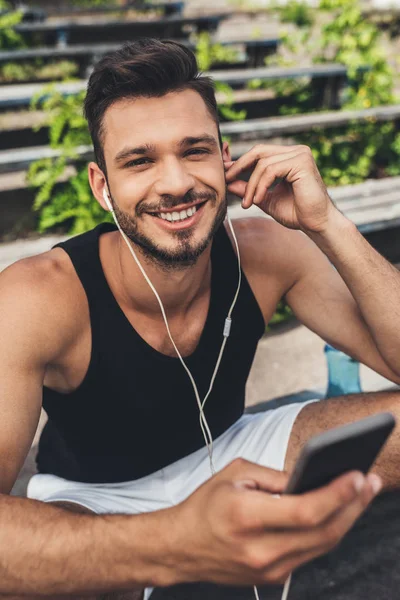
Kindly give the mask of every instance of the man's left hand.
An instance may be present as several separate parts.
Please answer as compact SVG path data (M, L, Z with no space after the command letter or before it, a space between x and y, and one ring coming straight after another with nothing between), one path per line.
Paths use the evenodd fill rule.
M327 189L321 177L309 147L302 145L286 146L258 144L234 162L224 162L226 182L228 190L243 199L242 207L247 208L254 204L281 224L289 228L302 230L306 233L321 233L326 229L333 214L337 211L328 194ZM240 174L248 170L253 170L248 182L240 179Z

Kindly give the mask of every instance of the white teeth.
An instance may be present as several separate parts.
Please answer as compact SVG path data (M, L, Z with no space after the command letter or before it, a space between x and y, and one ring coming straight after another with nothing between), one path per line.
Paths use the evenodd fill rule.
M167 220L171 222L180 221L188 218L194 215L197 210L197 208L198 207L194 206L186 210L169 212L163 212L159 213L159 215L163 220Z

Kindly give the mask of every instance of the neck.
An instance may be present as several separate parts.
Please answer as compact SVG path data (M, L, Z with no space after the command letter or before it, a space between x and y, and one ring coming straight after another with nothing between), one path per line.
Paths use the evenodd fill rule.
M211 273L211 263L210 259L211 245L205 250L194 265L174 271L165 271L155 263L147 260L140 247L130 242L137 257L145 272L161 298L164 308L170 316L184 313L190 308L191 304L209 289ZM113 242L113 254L116 264L115 271L124 301L130 307L149 315L160 314L159 304L153 292L144 277L120 233L116 232Z

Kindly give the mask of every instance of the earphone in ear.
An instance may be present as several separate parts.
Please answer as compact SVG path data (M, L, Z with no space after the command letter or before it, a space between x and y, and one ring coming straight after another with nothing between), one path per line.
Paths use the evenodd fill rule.
M105 202L107 207L111 213L113 212L113 208L111 203L109 195L107 192L106 187L104 187L103 190L103 198Z

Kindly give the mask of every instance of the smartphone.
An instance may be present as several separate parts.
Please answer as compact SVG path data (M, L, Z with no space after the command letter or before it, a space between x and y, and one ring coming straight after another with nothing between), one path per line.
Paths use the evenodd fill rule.
M292 473L285 494L301 494L318 488L328 484L337 477L347 472L355 470L367 473L390 435L396 423L394 416L390 413L384 412L329 430L310 439L303 449Z

